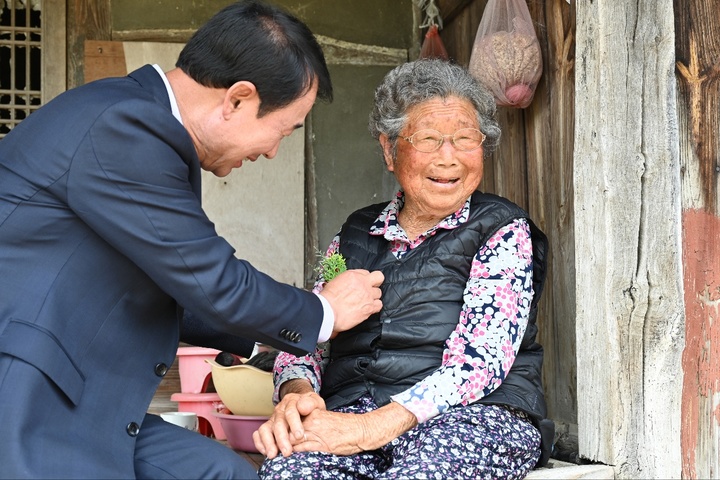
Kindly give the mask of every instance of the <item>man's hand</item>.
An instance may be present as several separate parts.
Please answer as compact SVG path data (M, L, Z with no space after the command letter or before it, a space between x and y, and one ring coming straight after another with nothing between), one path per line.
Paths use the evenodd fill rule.
M314 392L309 382L301 379L285 382L281 388L281 395L282 399L275 408L269 420L253 433L253 441L259 452L265 455L270 459L274 458L280 453L286 457L292 453L294 445L305 440L305 433L302 423L302 418L308 415L315 410L325 410L325 402L319 395Z
M332 338L338 333L349 329L362 322L374 313L378 312L382 307L380 286L385 278L381 271L369 272L365 270L357 269L345 271L326 284L320 294L330 303L335 315L335 321Z

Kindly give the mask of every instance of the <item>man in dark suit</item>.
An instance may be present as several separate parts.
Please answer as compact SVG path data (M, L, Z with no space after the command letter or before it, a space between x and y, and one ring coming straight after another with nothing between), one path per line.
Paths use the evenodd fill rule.
M256 471L228 447L145 414L158 384L174 359L179 340L248 355L254 340L297 354L312 350L317 342L352 327L380 309L381 272L349 271L329 283L319 295L276 282L234 256L234 249L218 235L200 205L200 168L222 177L246 160L275 156L281 139L302 125L316 98L331 100L332 88L322 51L306 26L280 9L252 1L234 4L221 11L196 33L182 52L175 68L166 74L155 66L145 66L125 77L98 81L64 93L29 117L0 142L0 478L252 478Z

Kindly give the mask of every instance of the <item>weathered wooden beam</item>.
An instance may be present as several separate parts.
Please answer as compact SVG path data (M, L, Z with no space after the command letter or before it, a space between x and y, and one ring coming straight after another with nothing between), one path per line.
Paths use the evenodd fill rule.
M720 392L720 251L720 45L717 40L720 36L720 24L716 3L699 0L675 0L675 39L678 116L680 136L679 148L682 177L683 258L685 301L685 347L682 358L683 373L681 446L683 478L714 478L720 470L720 408L717 400Z
M680 102L682 110L680 120L686 134L682 139L683 152L688 158L684 165L683 189L693 193L685 196L684 208L706 208L715 215L720 215L720 96L717 91L720 86L720 44L717 40L720 35L720 21L717 12L717 5L701 0L675 1L678 13L675 17L676 38L677 74Z
M680 234L680 172L674 75L674 14L672 0L643 0L608 2L573 2L577 8L574 178L577 315L576 324L578 374L578 427L580 455L613 466L619 478L679 478L681 469L680 440L682 374L679 370L684 344L684 320Z
M44 2L41 19L43 43L42 54L43 58L41 80L42 78L42 102L46 103L56 96L65 91L67 87L67 66L64 60L67 53L66 46L66 29L67 25L66 18L66 6L63 1Z
M111 0L68 0L67 9L67 88L73 88L84 83L85 40L112 40Z
M315 35L323 50L328 64L341 65L382 65L393 66L408 61L408 50L348 42L321 35ZM183 29L181 30L147 30L113 31L113 39L124 41L138 41L184 43L192 36L195 30Z
M130 42L158 42L181 43L186 43L195 32L195 29L136 29L134 30L113 30L112 34L112 38L117 41Z

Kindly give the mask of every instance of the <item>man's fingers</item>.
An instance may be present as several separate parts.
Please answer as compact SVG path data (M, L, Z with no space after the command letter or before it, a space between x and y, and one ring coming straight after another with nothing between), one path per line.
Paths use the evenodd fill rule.
M384 275L380 270L376 271L369 272L368 276L372 286L377 287L378 287L383 283L384 279Z
M380 286L384 280L383 272L351 269L344 272L328 282L320 293L328 300L335 314L335 323L331 339L340 332L348 330L366 319L371 315L379 311L382 307Z

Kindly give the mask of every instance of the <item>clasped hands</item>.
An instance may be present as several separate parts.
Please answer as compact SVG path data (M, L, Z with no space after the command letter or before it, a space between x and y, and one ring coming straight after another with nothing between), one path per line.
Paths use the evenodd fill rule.
M368 432L362 415L349 414L327 411L323 398L314 392L306 380L291 380L289 383L299 386L301 382L308 387L294 390L304 390L303 393L286 393L276 407L269 420L253 433L253 439L257 450L271 460L281 453L285 458L294 452L311 451L321 451L338 455L348 455L365 450L363 444Z
M282 399L277 405L271 417L253 435L254 443L259 452L271 459L280 454L286 457L294 452L313 451L320 451L336 455L348 455L380 448L417 425L417 418L409 411L397 403L393 402L370 412L358 414L327 411L323 398L314 392L309 381L304 379L294 379L283 383L280 391Z
M355 414L327 411L323 398L315 392L308 380L296 379L284 383L280 390L281 400L276 406L269 420L253 433L253 440L257 450L271 460L281 453L285 458L294 452L311 451L320 451L337 455L348 455L379 448L417 424L416 418L404 408L392 403L374 411L362 414ZM380 286L385 278L380 271L347 270L326 284L320 293L330 302L335 314L335 325L332 336L351 328L382 308Z

